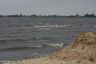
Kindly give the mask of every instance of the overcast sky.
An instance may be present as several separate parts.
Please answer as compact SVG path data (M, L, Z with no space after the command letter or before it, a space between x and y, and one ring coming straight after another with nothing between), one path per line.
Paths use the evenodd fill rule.
M63 15L69 15L79 13L81 15L85 14L86 13L95 13L96 15L96 0L0 0L0 12L1 16L3 13L3 15L16 14L23 14L27 15L28 13L28 15L35 14L48 15L52 14Z

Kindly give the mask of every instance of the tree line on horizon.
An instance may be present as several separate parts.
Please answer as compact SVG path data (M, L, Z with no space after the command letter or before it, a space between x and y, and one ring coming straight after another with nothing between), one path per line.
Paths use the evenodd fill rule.
M20 14L10 15L0 15L0 17L96 17L96 15L94 13L90 14L86 13L88 14L86 14L82 16L78 14L74 15L65 16L55 15L35 15L37 14L27 15Z

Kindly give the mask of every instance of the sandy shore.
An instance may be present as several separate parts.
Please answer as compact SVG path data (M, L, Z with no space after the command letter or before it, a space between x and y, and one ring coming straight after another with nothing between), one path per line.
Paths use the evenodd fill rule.
M45 57L43 57L35 59L29 59L20 61L16 61L19 63L17 64L96 64L96 33L86 32L82 32L84 33L80 33L76 38L74 42L67 47L63 49L61 49L57 52L55 52Z

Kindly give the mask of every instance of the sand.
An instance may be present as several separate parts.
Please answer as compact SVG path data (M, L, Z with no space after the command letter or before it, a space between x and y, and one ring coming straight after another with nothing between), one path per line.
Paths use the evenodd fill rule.
M88 32L83 32L78 35L77 36L74 42L72 43L67 47L63 49L60 49L60 50L49 55L48 56L35 59L30 59L19 61L18 60L18 64L20 63L21 64L96 64L96 33Z

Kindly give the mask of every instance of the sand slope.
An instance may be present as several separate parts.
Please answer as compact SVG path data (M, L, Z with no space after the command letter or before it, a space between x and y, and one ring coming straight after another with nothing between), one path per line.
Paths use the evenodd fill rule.
M44 57L37 59L31 59L27 60L19 61L20 64L96 64L96 33L86 32L82 32L84 33L80 33L76 38L75 41L66 48L62 49L59 50L59 51L52 54L46 57Z

